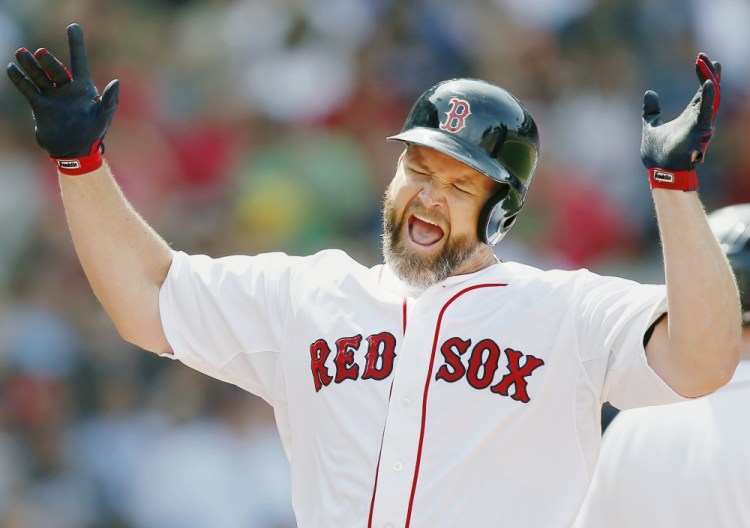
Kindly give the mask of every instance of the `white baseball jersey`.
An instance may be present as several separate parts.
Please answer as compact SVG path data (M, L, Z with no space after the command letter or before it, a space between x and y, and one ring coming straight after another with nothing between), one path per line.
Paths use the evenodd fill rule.
M599 464L576 526L582 528L633 528L727 528L750 527L750 359L740 362L729 384L707 397L673 405L630 410L619 413L611 423L604 436Z
M498 263L474 274L455 276L417 293L395 278L387 266L364 267L339 250L328 250L309 257L292 257L280 253L214 259L177 253L160 294L161 319L176 360L211 376L238 385L271 403L291 467L293 504L299 527L456 527L460 526L563 527L572 524L592 475L599 447L601 402L608 399L620 408L682 400L648 367L642 342L645 330L666 310L665 288L581 271L542 271L516 263Z

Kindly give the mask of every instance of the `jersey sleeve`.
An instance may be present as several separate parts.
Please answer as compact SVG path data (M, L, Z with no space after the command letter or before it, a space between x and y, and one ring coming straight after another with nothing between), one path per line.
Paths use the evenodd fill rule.
M673 390L648 364L643 340L648 328L667 310L666 287L662 285L645 285L626 279L602 276L584 270L578 291L579 299L579 328L581 359L591 380L600 391L602 399L621 409L681 401L685 399Z
M273 403L275 388L279 382L279 356L285 331L285 319L288 306L293 259L300 257L290 257L279 252L255 256L234 256L214 259L204 255L190 255L180 252L174 252L173 262L159 295L159 305L163 328L173 352L165 355L214 378L234 384Z

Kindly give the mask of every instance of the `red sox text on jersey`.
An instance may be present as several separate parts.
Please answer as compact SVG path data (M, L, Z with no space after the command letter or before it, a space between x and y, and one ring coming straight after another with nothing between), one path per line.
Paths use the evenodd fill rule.
M473 344L471 339L452 337L445 340L439 347L444 362L437 370L435 379L451 383L465 379L470 386L478 390L488 389L493 393L511 398L524 403L530 401L527 378L538 368L544 364L543 360L508 347L503 348L491 339L483 339ZM364 338L360 335L338 338L332 347L325 339L318 339L310 345L311 369L316 392L333 383L339 384L347 380L382 380L388 378L392 372L396 355L397 340L391 333L381 332ZM357 355L363 355L365 360L363 369L356 361ZM495 384L496 375L504 362L504 369ZM462 357L468 357L468 364L462 363Z

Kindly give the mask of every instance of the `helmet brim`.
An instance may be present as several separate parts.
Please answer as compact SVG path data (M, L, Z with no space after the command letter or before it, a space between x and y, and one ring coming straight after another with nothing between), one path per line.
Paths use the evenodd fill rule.
M487 156L487 152L455 135L432 128L424 127L416 127L386 138L390 141L398 141L410 144L414 144L434 149L455 159L465 164L497 182L508 184L515 188L518 182L517 178L513 177L504 166Z

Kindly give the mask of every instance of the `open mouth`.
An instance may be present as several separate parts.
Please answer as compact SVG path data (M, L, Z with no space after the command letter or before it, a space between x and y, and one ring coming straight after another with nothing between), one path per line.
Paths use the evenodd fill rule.
M417 215L411 215L408 220L408 238L416 245L423 248L431 248L437 245L444 237L444 232L442 228L434 222L424 217Z

